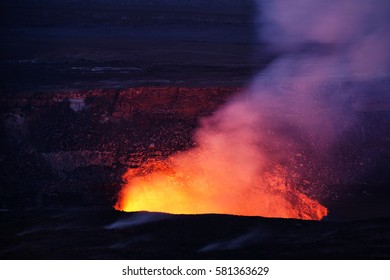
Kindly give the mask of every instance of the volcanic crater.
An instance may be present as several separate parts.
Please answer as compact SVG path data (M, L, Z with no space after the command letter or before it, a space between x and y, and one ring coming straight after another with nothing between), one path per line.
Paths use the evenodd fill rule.
M307 216L290 217L216 213L212 211L200 214L150 212L148 208L126 213L118 206L123 188L129 178L148 176L171 168L169 160L198 148L196 134L199 126L227 103L241 95L245 96L255 75L278 58L278 51L269 49L257 39L256 1L212 1L200 0L182 1L138 0L124 1L33 1L2 1L2 36L0 62L1 87L0 92L0 223L0 259L388 259L390 255L390 169L390 106L388 77L378 77L367 83L353 84L345 77L335 79L320 90L328 97L349 91L352 87L356 92L342 107L354 116L354 126L341 137L328 153L316 153L317 143L311 143L282 125L278 129L294 140L287 144L283 141L265 151L271 156L278 154L275 148L285 144L294 152L277 157L265 167L269 175L278 170L280 186L289 187L286 198L290 202L303 197L314 203L314 209L322 204L329 212L320 211L319 221L302 220ZM279 88L294 88L281 79L272 81ZM319 47L309 45L309 52ZM275 131L269 131L270 139Z

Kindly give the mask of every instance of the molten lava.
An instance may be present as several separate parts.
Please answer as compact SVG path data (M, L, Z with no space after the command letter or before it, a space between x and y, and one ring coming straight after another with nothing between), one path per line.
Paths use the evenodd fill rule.
M271 172L264 172L256 178L240 178L240 170L228 170L221 160L219 169L212 169L215 165L212 158L205 159L199 156L203 154L196 150L175 156L165 161L152 161L140 169L129 169L123 177L126 182L121 192L119 200L115 206L116 210L130 211L146 211L163 212L177 214L192 214L211 213L270 217L293 218L309 220L320 220L327 215L327 209L318 202L310 198L289 185L286 181L284 171L279 165Z

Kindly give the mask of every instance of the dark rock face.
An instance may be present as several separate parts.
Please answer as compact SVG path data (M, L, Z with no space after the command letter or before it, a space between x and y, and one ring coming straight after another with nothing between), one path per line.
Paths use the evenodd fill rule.
M122 90L96 90L38 94L20 94L13 96L2 97L2 124L1 128L2 140L1 147L2 193L1 204L3 208L16 207L51 207L71 205L88 205L111 206L119 190L123 173L129 167L137 168L149 158L164 158L176 151L188 149L193 145L192 134L200 118L208 115L235 92L238 88L179 88L147 87Z
M189 149L194 145L192 137L200 119L209 115L216 110L234 94L244 89L233 87L183 88L177 87L139 87L126 89L108 89L8 94L4 92L1 98L0 154L1 184L0 208L86 206L113 207L122 182L122 176L128 168L138 169L149 160L164 159L175 152ZM326 169L314 158L291 157L290 168L299 173L301 164L314 166L302 177L308 181L297 182L310 196L311 188L316 188L314 193L321 195L316 198L330 208L330 217L359 217L363 218L382 216L388 209L387 188L390 153L386 131L390 128L389 111L374 107L369 110L356 110L358 125L334 150L330 157L337 168ZM320 187L315 185L315 180L319 180ZM347 178L344 183L338 178Z
M160 213L135 212L131 213L94 209L85 210L75 209L60 209L56 211L41 210L25 211L12 211L5 213L2 222L8 226L3 229L0 237L6 241L0 249L0 259L169 259L288 259L388 259L390 255L390 222L388 218L339 223L331 222L304 221L289 219L272 219L268 218L222 215L172 215Z

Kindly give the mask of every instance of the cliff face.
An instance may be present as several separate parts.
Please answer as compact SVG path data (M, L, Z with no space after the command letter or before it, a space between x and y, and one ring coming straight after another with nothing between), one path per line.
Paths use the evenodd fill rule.
M3 95L2 99L0 164L2 172L1 179L2 192L0 202L1 208L18 207L49 207L86 204L111 206L119 189L123 172L129 167L137 167L149 158L163 158L179 150L185 150L193 145L192 135L200 117L209 115L239 89L235 88L180 88L144 87L121 90L105 90L73 91L53 93L25 93L12 96Z
M109 89L23 93L11 94L4 91L0 96L1 115L0 130L0 208L29 207L99 206L112 207L121 186L123 174L130 168L136 170L152 159L164 159L175 152L188 149L194 145L192 137L200 119L211 114L234 94L243 89L230 87L187 88L173 87L137 87L126 89ZM347 199L353 198L353 207L361 209L361 201L367 201L366 197L386 197L389 177L388 166L390 155L387 132L390 126L389 111L375 105L356 109L356 127L334 151L334 164L339 173L343 173L348 178L354 178L351 183L337 182L337 176L328 179L326 169L304 175L307 180L313 182L320 175L335 183L327 184L323 200L332 199L326 204L335 208L352 208L344 203L336 203L343 197ZM356 173L367 177L356 177ZM315 159L308 159L314 164Z

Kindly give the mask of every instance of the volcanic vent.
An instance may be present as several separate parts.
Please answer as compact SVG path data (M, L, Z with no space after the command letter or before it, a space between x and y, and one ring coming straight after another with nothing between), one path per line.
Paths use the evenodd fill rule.
M214 171L205 169L209 161L202 162L201 153L195 150L181 155L177 155L165 161L151 161L139 169L129 169L123 177L126 182L115 208L119 210L130 211L145 211L164 212L176 214L194 214L211 213L256 216L292 218L311 220L320 220L327 215L327 209L316 200L312 199L289 184L284 176L286 172L281 166L277 167L271 172L267 172L255 179L252 184L244 187L235 184L231 178L232 174L220 172L212 173ZM147 175L140 175L146 171Z
M318 202L304 194L293 179L300 176L279 163L276 157L270 155L284 139L281 135L264 135L263 121L258 115L246 114L248 103L245 98L240 100L236 97L211 116L201 120L201 126L195 133L195 147L185 151L178 152L168 158L156 160L152 158L137 168L129 168L123 177L125 182L115 209L129 211L148 211L165 212L179 214L191 214L212 213L255 216L291 218L314 220L320 220L327 215L327 209Z

